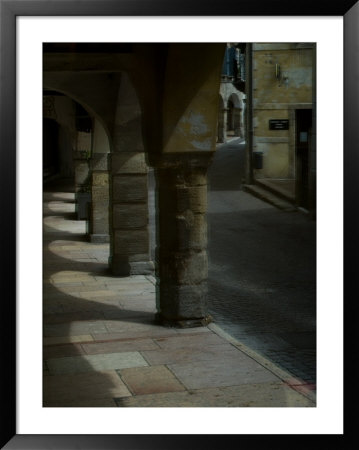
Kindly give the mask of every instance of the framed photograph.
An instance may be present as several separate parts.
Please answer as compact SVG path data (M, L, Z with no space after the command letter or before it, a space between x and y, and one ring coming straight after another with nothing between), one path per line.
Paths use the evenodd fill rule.
M357 244L358 223L355 190L356 171L359 167L357 154L358 130L358 72L359 7L356 0L337 2L270 2L259 0L224 1L106 0L71 1L61 0L0 0L0 163L2 191L2 213L3 295L1 315L2 321L2 376L1 395L4 419L1 424L1 448L12 449L38 448L139 449L191 448L206 442L206 446L213 447L273 441L276 446L287 445L294 438L306 443L326 437L340 446L354 428L354 417L344 416L344 357L348 374L349 353L356 350L343 347L343 319L347 330L354 331L356 314L354 302L344 304L343 286L348 293L355 292L353 284L358 275L354 255ZM44 408L42 404L42 217L42 152L35 149L42 147L43 81L43 43L82 43L111 44L185 42L225 43L238 42L314 42L317 50L317 117L318 123L317 184L318 327L317 331L318 399L315 408ZM265 122L273 134L289 130L292 118L282 117L276 114ZM285 89L288 80L276 63L274 74ZM298 143L308 142L308 129L298 134ZM54 111L50 96L45 106L49 118ZM352 401L346 389L346 409ZM80 157L86 160L86 151Z

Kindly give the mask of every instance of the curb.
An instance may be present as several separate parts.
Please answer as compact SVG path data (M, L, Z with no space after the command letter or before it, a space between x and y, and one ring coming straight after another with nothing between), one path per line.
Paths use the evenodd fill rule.
M314 386L303 381L297 378L288 372L282 369L269 360L236 339L227 333L214 323L210 323L207 327L216 334L226 340L255 361L262 366L267 369L289 386L310 400L316 405L316 393L312 391Z
M294 212L298 209L292 204L287 201L282 199L268 190L262 187L255 185L243 185L243 190L248 193L273 206L281 210L288 212Z

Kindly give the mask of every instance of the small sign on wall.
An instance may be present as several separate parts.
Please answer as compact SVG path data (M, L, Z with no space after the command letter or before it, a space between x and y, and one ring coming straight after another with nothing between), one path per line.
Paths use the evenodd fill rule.
M289 128L289 119L270 119L269 122L269 129L272 130L288 130Z

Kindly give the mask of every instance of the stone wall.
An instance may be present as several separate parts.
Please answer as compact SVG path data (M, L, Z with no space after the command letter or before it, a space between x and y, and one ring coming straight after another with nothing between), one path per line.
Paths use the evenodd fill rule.
M312 100L313 44L279 43L277 44L253 44L253 124L254 128L253 143L253 151L263 152L263 169L254 170L254 178L295 178L295 109L312 109ZM269 130L269 123L270 119L280 119L289 120L289 130Z

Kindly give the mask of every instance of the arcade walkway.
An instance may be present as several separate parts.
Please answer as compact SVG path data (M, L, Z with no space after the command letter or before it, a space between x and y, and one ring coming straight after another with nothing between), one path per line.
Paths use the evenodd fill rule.
M86 221L76 221L74 195L70 185L49 185L44 193L44 277L43 300L44 323L43 356L44 360L43 405L49 407L190 407L223 406L244 407L315 407L315 396L306 383L293 377L225 333L215 324L200 328L184 329L166 328L155 324L155 277L148 276L112 277L107 268L109 245L89 243L86 238Z

